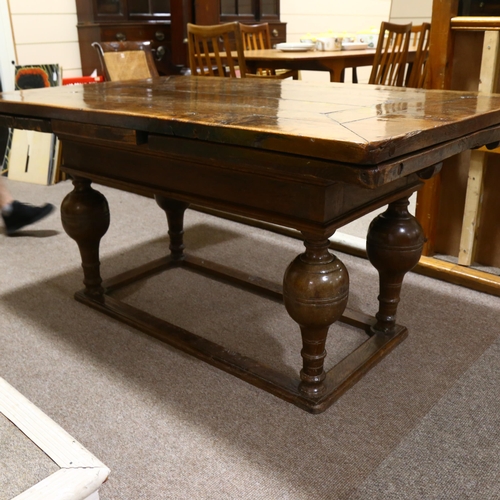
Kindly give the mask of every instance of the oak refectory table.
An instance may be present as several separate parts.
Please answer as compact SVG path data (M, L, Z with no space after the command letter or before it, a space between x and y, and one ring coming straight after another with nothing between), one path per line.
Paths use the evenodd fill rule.
M76 299L133 326L315 414L326 409L407 335L407 329L395 323L403 276L419 261L424 238L421 227L407 209L409 196L438 171L443 160L466 149L496 145L500 138L500 96L455 92L285 80L208 78L178 76L147 80L49 88L3 93L0 100L0 122L7 126L55 133L62 141L63 171L72 176L74 187L60 207L64 229L80 248L84 277L84 289L76 293ZM178 266L185 266L280 300L301 331L303 365L298 377L290 377L113 298L114 290L143 277ZM286 268L282 287L218 264L204 262L183 251L183 213L192 204L299 230L306 249ZM105 197L92 187L92 182L151 195L167 214L171 252L163 258L103 282L100 274L99 245L109 226L109 211ZM380 274L379 309L374 319L345 311L349 290L348 272L342 262L329 251L329 238L339 227L386 204L388 209L373 220L367 235L367 255ZM365 329L367 340L328 372L324 372L325 342L329 328L338 320Z

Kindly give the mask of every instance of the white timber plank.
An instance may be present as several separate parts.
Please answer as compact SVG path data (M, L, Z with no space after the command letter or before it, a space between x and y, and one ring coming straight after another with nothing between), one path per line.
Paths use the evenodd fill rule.
M474 262L475 254L475 244L477 240L476 234L479 227L484 175L487 153L475 150L471 152L471 163L469 169L467 188L458 259L460 265L470 266ZM480 77L478 90L482 93L491 93L495 91L497 83L500 46L500 31L485 31L484 38L480 72Z
M480 151L472 151L468 177L466 196L460 242L460 249L458 259L458 264L462 265L469 266L473 263L476 239L476 232L479 225L481 202L482 198L484 166L487 153Z
M33 486L13 499L14 500L85 500L92 497L107 477L107 473L105 469L101 468L92 468L88 469L82 468L80 469L61 469Z
M63 429L3 379L0 377L0 412L9 420L49 457L59 466L59 470L17 496L12 500L98 500L97 490L107 478L110 472L107 467Z

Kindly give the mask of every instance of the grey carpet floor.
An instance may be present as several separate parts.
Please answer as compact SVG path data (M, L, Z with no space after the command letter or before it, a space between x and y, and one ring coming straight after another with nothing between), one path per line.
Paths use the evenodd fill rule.
M8 500L20 494L32 486L59 470L59 467L47 456L13 424L4 415L0 415L0 500Z
M64 234L57 213L10 239L0 233L0 375L84 445L111 469L110 479L101 489L102 500L211 499L265 500L500 498L499 457L500 354L499 327L500 299L410 273L406 279L397 321L409 327L409 337L323 414L314 416L74 301L71 294L82 287L77 245ZM121 298L291 374L300 369L299 332L281 306L180 269L136 284L121 292ZM303 248L296 240L191 211L186 215L186 246L191 253L280 282L285 267ZM168 247L165 216L152 200L98 186L110 203L112 224L101 245L102 275L106 278L165 254ZM339 254L351 273L350 307L371 314L376 311L377 275L366 260ZM46 187L10 182L11 189L18 199L35 203L51 201L58 206L72 185L68 182ZM334 363L363 339L357 330L336 324L328 340L329 364ZM20 468L29 466L22 457L1 447L0 460L18 460Z

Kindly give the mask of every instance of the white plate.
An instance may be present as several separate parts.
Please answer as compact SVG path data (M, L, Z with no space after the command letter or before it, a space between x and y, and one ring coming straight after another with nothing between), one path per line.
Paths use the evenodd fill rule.
M276 49L287 52L307 51L311 50L315 47L315 43L280 43L276 45Z
M346 42L342 44L342 50L361 50L368 49L368 44L366 43L350 42Z

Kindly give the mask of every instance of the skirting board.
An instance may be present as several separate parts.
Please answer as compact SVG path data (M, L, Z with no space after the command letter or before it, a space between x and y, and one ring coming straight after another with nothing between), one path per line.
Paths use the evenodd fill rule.
M57 471L17 496L13 500L99 500L98 489L107 478L110 472L108 468L57 424L10 385L4 379L0 378L0 412L9 420L61 468Z

